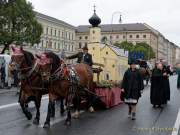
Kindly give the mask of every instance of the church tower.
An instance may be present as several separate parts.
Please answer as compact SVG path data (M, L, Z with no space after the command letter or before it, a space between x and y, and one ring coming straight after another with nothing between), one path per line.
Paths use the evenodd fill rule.
M93 58L93 62L96 63L101 63L101 49L100 45L101 41L101 28L99 26L100 22L101 24L101 19L97 16L95 8L95 5L94 7L94 12L93 16L89 19L89 22L91 25L89 33L89 37L90 37L88 46L89 50L89 53L91 53Z

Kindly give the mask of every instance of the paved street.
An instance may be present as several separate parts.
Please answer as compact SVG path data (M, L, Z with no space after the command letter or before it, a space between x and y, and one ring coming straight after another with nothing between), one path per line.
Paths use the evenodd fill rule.
M127 117L127 107L124 103L118 106L111 109L107 110L98 111L92 114L87 112L83 112L79 120L72 120L72 125L69 127L64 126L64 117L60 116L58 107L56 107L56 118L53 119L51 129L47 130L42 128L42 126L46 116L47 101L48 101L47 97L43 97L41 111L41 118L40 125L36 126L32 124L32 121L28 121L22 113L20 106L17 103L17 97L16 92L11 92L0 94L0 135L25 135L23 134L30 135L61 135L59 134L66 135L172 135L172 129L176 121L180 106L180 92L176 88L176 76L170 77L171 89L171 101L162 109L153 109L150 103L149 94L149 86L145 89L142 97L139 101L137 112L137 120L133 121ZM31 112L35 112L34 104L30 104L30 108ZM165 128L172 128L168 129Z

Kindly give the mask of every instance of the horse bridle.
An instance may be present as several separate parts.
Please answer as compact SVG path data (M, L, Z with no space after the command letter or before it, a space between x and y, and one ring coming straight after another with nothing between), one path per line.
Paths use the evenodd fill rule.
M41 77L48 76L46 77L51 78L51 74L52 66L52 62L48 64L50 64L50 71L47 72L45 71L42 72L40 68L40 73ZM42 66L42 65L41 64L41 66ZM42 78L42 80L43 80L43 79Z
M37 65L37 61L36 60L35 64L33 64L33 66L26 67L24 68L20 68L22 64L25 60L23 57L23 60L19 63L15 62L17 67L18 67L17 71L20 72L21 76L20 74L21 78L19 79L25 79L30 77L34 71L39 72L37 71L36 70ZM22 74L22 71L26 70L30 69L31 69L31 70L24 74ZM12 62L13 62L13 61L12 60Z

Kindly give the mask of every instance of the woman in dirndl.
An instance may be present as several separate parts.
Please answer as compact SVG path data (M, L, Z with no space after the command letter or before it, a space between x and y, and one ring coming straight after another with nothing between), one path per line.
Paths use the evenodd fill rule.
M130 68L128 69L127 70L124 75L123 80L122 87L122 91L124 91L124 100L126 104L127 104L129 109L128 112L128 117L132 119L133 120L137 119L136 118L136 108L138 101L141 96L142 91L144 88L143 80L141 75L138 69L136 69L136 65L135 61L130 61L132 62L128 64L130 64Z

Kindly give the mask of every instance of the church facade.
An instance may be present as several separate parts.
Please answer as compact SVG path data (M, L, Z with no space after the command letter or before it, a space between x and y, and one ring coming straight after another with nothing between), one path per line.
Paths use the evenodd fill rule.
M94 9L94 13L93 15L89 20L91 26L89 29L89 43L87 44L89 49L89 53L93 54L92 55L93 60L94 64L94 67L96 67L99 65L103 65L101 68L104 70L100 73L99 80L107 80L118 81L122 80L123 75L125 71L128 67L128 51L123 50L125 49L120 49L110 44L105 44L101 42L101 27L99 27L100 22L101 24L101 19L96 15L96 11ZM97 80L96 76L94 76L94 80Z

